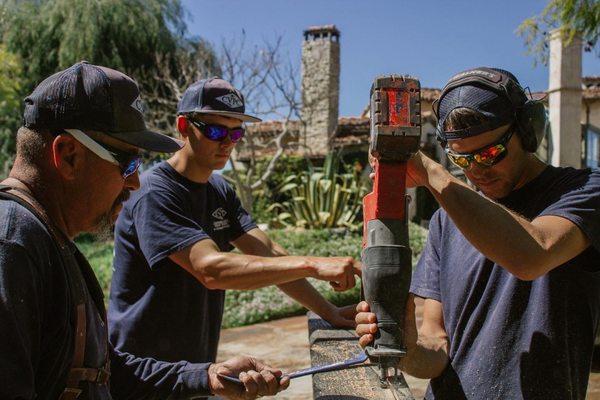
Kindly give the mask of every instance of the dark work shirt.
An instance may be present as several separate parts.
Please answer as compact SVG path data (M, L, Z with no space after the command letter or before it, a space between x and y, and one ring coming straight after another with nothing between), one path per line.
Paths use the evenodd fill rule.
M67 375L71 367L74 345L74 308L66 275L52 237L38 219L29 211L15 201L0 199L0 399L57 399L65 387ZM130 354L109 348L111 364L119 366L111 377L111 381L133 381L139 393L150 393L158 398L167 398L170 394L175 398L188 398L192 396L209 394L207 379L208 364L194 364L186 362L170 363L149 359L143 359ZM79 260L80 268L86 281L86 330L87 336L84 361L86 367L97 368L104 367L108 343L105 324L102 318L103 302L101 291L93 272L73 243L69 243L70 248ZM79 400L109 400L111 397L108 386L82 382L83 391Z
M443 208L432 217L426 246L414 273L410 292L422 297L441 301L445 328L448 335L450 364L440 377L431 380L426 399L585 399L594 339L600 312L600 171L548 167L536 178L500 201L504 206L529 219L551 215L568 219L581 229L591 244L584 252L533 281L520 280L476 250L461 233ZM506 240L498 235L496 241Z
M53 238L39 220L28 209L13 201L0 198L0 399L56 399L64 390L73 355L75 328L73 324L74 305L72 301L67 278L58 250L53 243ZM87 334L84 363L86 367L99 368L104 366L107 345L106 330L100 311L86 287L86 301ZM107 386L83 382L84 391L79 399L111 399ZM95 280L87 283L91 289L99 289ZM69 243L72 253L79 253L74 244Z
M212 174L207 183L197 183L184 178L165 161L142 175L141 186L124 205L115 227L115 254L109 306L110 341L116 349L141 357L150 357L170 361L211 362L215 360L224 305L224 291L208 289L183 268L172 261L168 256L210 237L223 252L233 250L231 242L256 226L241 205L234 191L220 175ZM129 386L124 381L123 390L113 387L113 395L120 398Z

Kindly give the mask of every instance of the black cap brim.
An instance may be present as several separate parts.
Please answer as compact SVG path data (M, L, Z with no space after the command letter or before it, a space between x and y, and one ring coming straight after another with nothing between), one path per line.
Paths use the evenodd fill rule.
M246 114L241 113L237 112L228 111L214 110L201 110L199 111L192 111L191 114L200 114L217 115L236 119L240 120L244 122L261 122L262 119ZM184 114L186 113L181 113Z
M147 151L166 153L172 153L178 151L184 146L184 142L163 134L156 132L145 130L146 131L132 132L104 132L108 135L114 138Z

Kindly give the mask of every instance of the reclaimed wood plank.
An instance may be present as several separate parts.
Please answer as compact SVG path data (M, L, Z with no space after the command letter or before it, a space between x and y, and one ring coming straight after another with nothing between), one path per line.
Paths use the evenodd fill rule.
M344 370L321 373L313 375L313 398L319 400L357 400L364 399L395 400L414 400L403 376L399 374L396 380L387 388L382 388L379 378L379 368L375 365L352 368ZM345 360L354 356L362 350L358 344L357 336L353 330L346 330L334 328L315 314L309 311L308 320L311 361L312 366L322 365Z

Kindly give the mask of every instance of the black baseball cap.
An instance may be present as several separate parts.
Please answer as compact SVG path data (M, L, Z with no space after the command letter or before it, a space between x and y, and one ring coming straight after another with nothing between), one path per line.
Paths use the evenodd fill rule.
M459 139L474 136L500 127L515 121L515 100L510 98L508 92L501 86L496 88L489 84L483 84L474 79L468 79L474 75L479 75L485 77L494 83L510 81L518 86L518 79L511 73L503 69L486 67L479 67L460 72L451 78L441 94L436 108L438 120L438 135L443 136L443 140ZM468 108L479 112L485 117L485 121L475 126L453 131L444 131L443 127L449 113L456 108ZM526 101L523 93L523 99L519 99L519 103ZM461 81L465 81L465 84L454 84Z
M245 113L245 107L244 98L240 91L233 87L229 82L217 77L203 79L196 82L187 88L183 96L178 105L177 115L190 114L206 114L219 115L236 119L247 122L258 122L262 119L246 114Z
M143 119L143 108L138 85L133 79L118 71L82 61L62 71L56 73L41 82L25 100L25 109L23 117L24 126L32 129L39 128L55 131L63 129L76 129L97 131L147 151L166 152L175 152L183 146L183 142L160 133L148 130Z

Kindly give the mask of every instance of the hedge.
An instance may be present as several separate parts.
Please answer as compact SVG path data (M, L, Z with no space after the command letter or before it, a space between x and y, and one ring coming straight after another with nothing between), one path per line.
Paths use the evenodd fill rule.
M261 289L248 291L228 291L226 296L223 323L224 327L240 326L301 314L307 311L273 286ZM362 239L361 235L348 233L341 230L271 230L267 233L275 241L284 247L290 254L297 255L328 256L349 256L360 258ZM78 245L90 262L107 298L112 270L113 247L111 242L96 242L86 237L77 241ZM336 292L331 290L327 282L311 280L313 284L328 300L337 305L345 305L358 302L360 294L360 286L345 292ZM416 225L411 223L410 228L410 240L413 251L413 265L422 250L426 236L426 230Z

